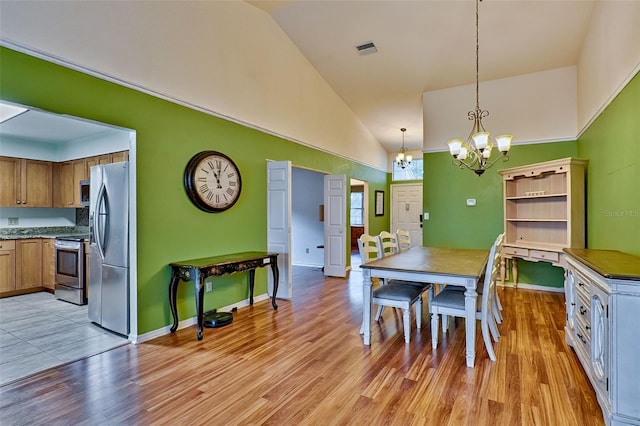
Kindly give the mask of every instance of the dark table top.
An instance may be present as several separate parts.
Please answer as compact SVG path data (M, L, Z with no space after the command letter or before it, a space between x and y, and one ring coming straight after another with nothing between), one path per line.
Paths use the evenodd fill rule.
M564 252L583 263L601 275L607 278L631 280L635 280L640 281L640 257L631 254L613 250L605 250L565 248Z
M277 253L260 252L256 251L251 251L249 252L242 252L217 256L202 258L170 263L171 266L179 267L202 268L216 266L266 258L272 256L277 256Z

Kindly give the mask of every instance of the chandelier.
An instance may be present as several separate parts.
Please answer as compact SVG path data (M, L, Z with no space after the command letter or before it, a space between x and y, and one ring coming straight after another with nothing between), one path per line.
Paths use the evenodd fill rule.
M513 137L512 135L502 135L495 137L495 143L490 140L490 133L486 131L481 120L488 116L489 112L480 108L479 101L479 33L478 28L479 18L478 5L480 0L476 0L476 103L475 110L468 112L468 119L473 121L472 129L466 141L459 139L452 139L448 141L449 149L453 159L453 164L474 171L479 177L501 157L506 162L509 158L507 154L510 148L511 141ZM498 149L502 155L490 161L491 154L494 147Z
M402 147L400 151L396 156L395 160L399 167L403 169L407 167L411 166L411 162L413 158L411 154L406 154L404 135L407 129L405 128L401 128L402 136Z

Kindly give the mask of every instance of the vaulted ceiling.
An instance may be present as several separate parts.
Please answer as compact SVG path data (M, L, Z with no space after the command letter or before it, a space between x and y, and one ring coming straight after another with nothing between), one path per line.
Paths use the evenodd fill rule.
M470 0L255 0L248 2L267 12L377 139L391 152L398 150L401 144L401 127L406 127L406 145L411 149L422 149L423 130L422 97L423 92L475 83L475 2ZM594 0L485 0L479 3L479 64L481 81L544 71L577 64L589 23ZM356 46L369 42L375 43L378 52L360 56ZM475 106L475 99L469 99L469 111Z

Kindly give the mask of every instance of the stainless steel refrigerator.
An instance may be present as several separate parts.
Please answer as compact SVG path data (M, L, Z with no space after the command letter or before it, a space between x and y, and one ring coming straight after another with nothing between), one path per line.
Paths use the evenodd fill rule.
M129 162L120 162L91 167L89 219L90 223L89 270L88 289L88 314L89 320L105 328L126 336L129 332Z

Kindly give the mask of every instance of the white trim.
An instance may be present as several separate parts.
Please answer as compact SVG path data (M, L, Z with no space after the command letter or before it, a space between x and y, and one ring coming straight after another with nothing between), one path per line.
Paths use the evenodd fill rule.
M172 324L137 336L137 341L132 341L130 335L130 340L134 343L141 343L171 333L170 329ZM216 308L219 311L230 311L234 308L238 308L238 309L249 306L248 298L244 300L224 307ZM196 315L178 322L178 329L189 327L197 324L197 320ZM258 302L270 299L270 296L266 293L265 293L254 298L254 304Z
M138 85L87 67L76 64L67 60L33 48L25 46L10 40L0 37L0 46L8 48L79 72L122 86L201 112L210 115L232 122L239 124L245 127L249 128L320 151L325 153L387 173L389 173L389 171L337 153L328 150L282 134L248 122L229 116L171 96L165 93L159 92L143 86Z
M574 137L566 137L562 138L546 139L526 141L520 141L516 144L512 144L512 146L536 144L550 143L563 142L569 142L577 140L578 136ZM445 143L443 149L429 149L423 150L423 153L447 152L449 152L448 148Z
M529 290L549 292L558 293L564 293L564 287L553 287L541 285L522 283L519 282L517 288L516 288L514 283L505 283L504 285L498 284L497 287L509 288L520 289L520 288Z

